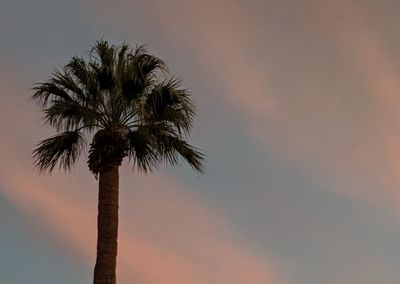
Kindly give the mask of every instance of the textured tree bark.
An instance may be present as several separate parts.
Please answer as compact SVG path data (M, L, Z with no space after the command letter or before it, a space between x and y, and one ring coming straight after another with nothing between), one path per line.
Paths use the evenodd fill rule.
M98 227L97 252L96 264L94 271L94 284L116 284L116 265L117 249L118 227L119 190L119 165L114 164L105 168L99 175L99 195L97 227Z

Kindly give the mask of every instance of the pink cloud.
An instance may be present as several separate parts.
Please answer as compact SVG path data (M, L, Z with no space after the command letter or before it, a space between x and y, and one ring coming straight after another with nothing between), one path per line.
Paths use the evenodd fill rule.
M367 89L365 100L372 98L373 107L369 107L368 116L364 118L360 147L354 147L349 158L359 160L365 175L374 177L378 184L378 190L374 192L363 191L351 192L360 198L379 199L383 192L385 203L394 203L393 208L398 208L397 204L400 200L400 195L397 189L400 184L398 175L400 168L399 160L400 156L399 145L400 141L399 124L399 114L398 110L400 89L399 72L392 63L392 59L385 48L378 32L368 19L368 13L361 5L357 5L354 1L338 1L334 3L330 1L324 1L323 11L328 28L337 39L339 46L345 50L359 74L364 77Z
M146 179L146 188L140 193L141 199L126 201L124 205L135 207L139 205L140 210L134 210L137 216L121 215L122 223L119 244L119 277L122 283L129 283L134 279L139 282L152 284L163 283L242 283L249 281L262 284L269 283L278 283L274 276L275 272L270 263L247 248L242 244L235 242L226 225L218 216L205 212L197 200L192 200L188 195L169 182ZM72 190L69 186L57 184L57 179L53 179L53 184L42 185L37 181L38 177L26 177L22 178L18 175L1 176L3 183L3 193L35 221L39 220L49 227L57 240L63 245L71 248L89 263L93 262L95 243L95 209L92 203L87 205L70 194L78 194L78 190ZM168 208L172 208L178 218L184 216L191 220L190 231L186 231L185 221L181 227L169 219ZM141 228L146 221L161 228L160 232L162 236L150 234ZM163 186L161 197L167 197L163 200L157 199L153 196L146 196L145 191L153 191L158 188L157 181ZM146 210L145 207L151 208L157 206L157 214L148 216L153 210ZM162 212L167 212L166 216L162 217ZM174 224L169 228L168 223Z
M246 7L235 1L195 1L187 5L182 0L176 0L171 2L153 1L147 5L151 15L158 15L155 19L160 30L168 37L190 48L197 57L202 67L218 79L227 91L224 98L228 105L241 115L247 132L265 151L274 152L297 167L312 179L319 177L323 180L329 179L328 184L334 184L333 189L342 195L372 203L381 202L386 205L396 200L393 208L397 208L400 197L396 190L400 184L398 173L400 169L398 147L400 140L398 133L398 113L394 106L398 105L398 96L400 92L399 77L361 12L353 3L325 1L319 4L321 9L321 30L337 33L339 48L344 46L350 50L355 62L347 61L344 69L352 68L356 65L360 74L364 74L368 93L359 105L348 99L354 96L349 93L347 97L332 92L330 83L317 82L315 78L306 78L296 83L297 90L288 103L279 98L279 94L272 94L266 74L248 51L252 39L249 32L258 28L250 22ZM268 38L258 39L258 44L268 46ZM329 92L329 95L320 95Z
M214 283L279 283L275 266L268 260L235 239L229 225L218 214L216 208L209 207L206 200L192 194L187 185L174 182L167 176L155 176L133 175L129 169L123 168L121 195L121 220L118 264L118 276L121 283L130 283L134 280L142 284L189 283L195 284ZM30 137L28 144L39 139L37 132L41 125L28 114L18 112L20 116L12 128L4 128L1 142L0 153L3 162L0 167L1 193L20 208L32 222L47 229L51 240L56 241L70 253L84 259L89 264L94 264L96 232L96 183L82 163L78 165L78 169L71 175L40 176L31 169L30 149L23 149L15 141L20 133L16 133L15 129L21 129L25 137ZM5 112L0 113L0 119L5 120L7 116L24 106L21 102L12 98L18 88L7 87L10 81L4 75L0 79L0 93L7 98L2 103Z

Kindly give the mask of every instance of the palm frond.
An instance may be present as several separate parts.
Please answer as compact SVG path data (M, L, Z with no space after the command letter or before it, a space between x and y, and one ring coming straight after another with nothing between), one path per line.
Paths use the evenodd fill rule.
M100 114L94 110L86 107L74 101L70 102L61 101L57 101L52 104L49 108L43 110L44 114L44 119L46 123L53 127L58 131L68 130L69 131L79 128L85 128L88 130L92 130L94 126L98 126L102 123L99 118Z
M115 85L114 74L114 68L116 63L117 51L118 47L114 45L109 45L107 41L101 40L96 42L90 53L90 57L92 62L91 66L96 68L92 69L95 70L97 75L97 81L101 90L107 90L111 91Z
M128 133L127 137L129 145L128 156L130 160L133 160L133 167L137 169L146 173L153 170L157 168L159 160L157 153L154 148L154 142L148 132L146 128L140 127L135 130Z
M144 125L137 128L136 131L131 131L129 134L130 148L130 156L135 158L134 162L139 164L139 169L146 171L146 165L152 170L162 160L174 166L179 165L182 160L184 160L195 170L199 172L203 172L203 168L204 154L197 148L190 145L168 124L154 124L150 125Z
M74 100L81 102L85 102L87 99L84 89L79 86L78 82L76 82L72 76L72 75L66 67L62 67L64 68L57 70L54 72L52 77L49 82L52 84L64 89Z
M174 166L180 164L181 159L185 160L193 169L199 172L203 173L203 167L204 155L198 148L194 147L189 144L185 140L181 139L177 136L172 135L164 133L158 133L156 140L157 150L162 158L168 163Z
M41 172L47 171L51 172L55 167L57 163L59 163L59 167L65 170L69 170L70 168L78 158L85 145L84 139L78 131L68 131L60 134L47 139L41 141L33 152L34 164Z
M50 83L51 82L46 82L44 83L36 84L33 88L34 93L32 97L38 104L42 108L47 106L48 105L50 101L57 101L61 100L68 101L73 101L73 98L61 87L56 84Z
M88 81L89 74L85 60L81 58L74 56L66 66L66 67L77 79L81 85L86 86L86 85Z
M153 84L157 81L160 74L167 72L167 67L164 61L159 58L149 54L144 46L137 46L135 50L127 54L124 69L124 75L122 78L122 85L124 89L123 91L124 97L131 99L135 95L143 92L147 88Z
M195 107L191 100L189 92L181 87L181 83L177 78L172 78L169 80L165 81L154 87L154 89L149 93L144 106L145 116L148 121L166 121L174 125L179 133L189 134L192 126L195 113Z
M99 96L99 89L95 74L96 74L88 65L84 59L79 57L72 57L71 61L66 65L66 69L75 76L76 80L80 84L81 88L85 90L87 94L87 99L89 103L92 100L97 100Z
M118 48L114 45L109 45L107 41L105 40L98 40L92 49L90 54L93 57L103 66L108 67L112 70L115 62L116 49Z
M146 79L152 79L160 73L167 73L168 69L164 61L161 59L148 53L144 45L140 45L142 46L137 46L133 54L130 59L137 67Z
M119 79L123 74L125 69L126 61L126 56L130 49L128 45L124 43L125 44L122 44L118 51L118 59L116 67L116 73Z

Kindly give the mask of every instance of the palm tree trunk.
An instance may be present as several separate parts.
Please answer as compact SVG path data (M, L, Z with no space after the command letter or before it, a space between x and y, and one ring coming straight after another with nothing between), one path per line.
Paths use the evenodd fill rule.
M99 192L98 215L97 223L98 223L97 257L94 272L94 284L116 284L116 266L117 248L118 226L119 191L119 165L115 164L112 164L99 174Z

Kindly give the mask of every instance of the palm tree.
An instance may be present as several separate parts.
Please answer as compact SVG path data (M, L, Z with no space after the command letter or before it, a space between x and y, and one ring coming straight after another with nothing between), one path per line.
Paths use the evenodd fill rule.
M180 81L173 77L166 79L162 76L169 73L163 60L149 54L143 46L132 49L127 45L109 45L107 41L97 41L87 58L72 57L68 64L53 73L46 82L35 84L33 98L38 104L44 115L43 119L50 126L55 128L57 135L41 141L33 151L34 165L42 172L52 172L56 167L68 171L85 149L87 139L91 138L88 154L88 167L98 180L98 219L97 257L94 272L94 284L107 284L116 283L116 268L118 225L119 191L119 167L126 156L133 164L133 169L147 173L153 171L162 161L176 166L184 159L195 171L202 172L203 155L199 149L192 146L188 143L195 112L195 108L187 91L181 87Z

